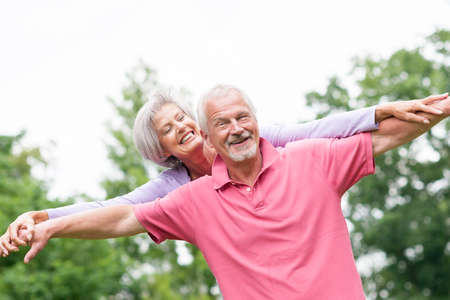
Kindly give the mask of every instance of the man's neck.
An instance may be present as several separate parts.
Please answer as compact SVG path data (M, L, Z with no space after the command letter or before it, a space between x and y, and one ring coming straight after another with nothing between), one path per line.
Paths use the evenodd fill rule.
M231 161L226 162L227 166L228 175L233 181L245 184L249 186L253 186L254 182L255 182L258 175L262 168L262 155L258 148L257 154L255 156L244 161L237 162Z

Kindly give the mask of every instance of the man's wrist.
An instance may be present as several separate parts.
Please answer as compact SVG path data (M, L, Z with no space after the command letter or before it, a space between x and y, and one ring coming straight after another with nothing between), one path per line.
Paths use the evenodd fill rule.
M392 110L389 103L384 103L376 106L375 111L375 122L378 123L379 123L385 119L391 117L392 115Z

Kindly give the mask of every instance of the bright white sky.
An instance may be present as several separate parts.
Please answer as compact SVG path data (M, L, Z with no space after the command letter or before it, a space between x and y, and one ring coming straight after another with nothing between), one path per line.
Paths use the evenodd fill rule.
M106 158L104 141L108 136L103 123L115 117L106 97L120 98L120 89L127 83L124 74L142 59L157 70L162 83L191 90L194 99L217 83L233 83L245 90L257 104L261 122L294 122L305 117L304 94L310 90L323 88L331 74L345 75L349 71L351 56L369 54L387 56L397 49L416 45L436 28L450 28L450 0L380 0L250 1L178 0L156 1L81 1L0 1L0 134L15 134L21 129L28 129L26 144L42 146L51 162L50 169L44 175L53 181L51 196L66 196L80 191L102 199L104 194L99 186L100 180L112 170Z

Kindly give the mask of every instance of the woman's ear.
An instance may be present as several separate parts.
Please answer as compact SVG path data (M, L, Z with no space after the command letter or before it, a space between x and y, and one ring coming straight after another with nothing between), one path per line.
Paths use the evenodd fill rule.
M171 155L171 154L167 152L163 149L162 152L162 156L166 157L164 158L168 158L173 155Z

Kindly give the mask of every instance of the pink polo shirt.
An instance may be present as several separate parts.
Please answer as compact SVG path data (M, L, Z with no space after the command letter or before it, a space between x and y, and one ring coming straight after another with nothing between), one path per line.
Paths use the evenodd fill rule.
M276 149L262 138L260 143L263 160L263 166L253 187L234 183L228 176L223 159L217 158L213 165L212 174L191 182L170 193L165 198L133 207L136 216L155 242L159 243L167 239L185 240L196 245L200 249L217 280L225 300L250 299L358 300L365 299L360 278L355 265L346 223L341 211L340 200L341 195L362 177L374 172L371 135L367 133L343 139L324 139L308 140L290 143L284 148Z

